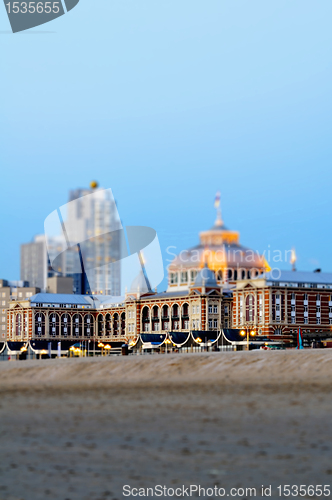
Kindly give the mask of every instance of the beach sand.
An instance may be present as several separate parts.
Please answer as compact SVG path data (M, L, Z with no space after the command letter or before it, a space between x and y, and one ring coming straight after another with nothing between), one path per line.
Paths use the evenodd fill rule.
M172 488L193 485L226 488L257 488L257 497L261 497L261 486L272 485L272 498L279 498L277 485L332 485L332 405L331 400L332 350L260 351L93 358L1 362L0 370L0 500L81 500L122 499L124 485L147 488L162 485ZM233 498L251 498L245 494Z

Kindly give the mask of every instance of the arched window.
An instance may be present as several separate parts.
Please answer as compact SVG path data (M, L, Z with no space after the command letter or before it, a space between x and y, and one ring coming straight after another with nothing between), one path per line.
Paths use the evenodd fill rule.
M20 313L16 315L16 336L21 336L22 332L22 316Z
M56 313L52 312L49 316L49 335L53 337L58 337L59 335L59 327L60 329L59 322L59 315Z
M35 332L34 332L36 337L46 336L45 335L45 314L43 313L37 312L39 313L35 313L35 329L34 327Z
M246 321L249 322L253 322L254 318L254 296L251 294L246 297Z
M228 280L232 280L233 274L233 273L232 269L228 269Z
M159 314L159 308L156 304L152 309L152 320L153 328L152 326L153 331L159 331L159 323L160 319Z
M98 337L102 337L104 334L104 318L102 314L99 314L97 320L97 333Z
M72 319L72 332L73 336L77 337L81 337L82 335L82 318L80 314L75 314Z
M247 279L250 279L251 277L251 272L249 269L247 272Z
M68 337L66 336L71 335L71 319L69 314L67 313L61 315L61 336Z
M177 304L174 304L172 307L172 330L179 330L180 325L179 318L179 308Z
M182 307L182 315L181 313L182 321L182 329L187 330L189 330L189 304L185 303Z
M169 307L166 305L165 304L162 308L162 329L163 331L167 331L169 328Z
M218 270L217 273L217 278L216 276L217 281L223 281L223 274L222 270Z
M119 332L119 316L116 312L113 317L113 332L114 336L117 336Z
M94 333L94 319L92 315L90 314L86 314L84 317L84 336L87 337L92 337Z
M242 269L241 272L241 279L245 279L246 273L244 272L246 271Z
M111 336L112 332L112 323L111 314L107 313L105 317L105 332L107 337Z
M234 278L233 278L235 282L238 278L238 272L235 268L234 273Z
M122 312L121 317L121 335L125 335L125 329L126 325L125 316L125 312Z

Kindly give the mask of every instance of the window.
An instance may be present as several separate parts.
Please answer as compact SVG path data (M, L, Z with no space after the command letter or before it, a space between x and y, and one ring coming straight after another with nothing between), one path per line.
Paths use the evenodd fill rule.
M218 326L218 320L216 319L214 319L214 328L217 328Z
M329 324L332 325L332 318L329 318Z
M170 280L171 284L177 284L178 282L178 274L176 273L171 273L170 276Z
M197 275L197 271L191 271L190 274L191 278L191 282L194 282Z
M196 307L194 304L192 307L192 312L194 315L196 311Z
M211 313L212 313L212 305L209 305L208 308L208 312Z
M159 329L159 323L158 322L154 322L154 331L158 331Z
M218 306L216 305L215 304L213 310L214 314L218 314Z
M6 301L2 301L2 306L5 306L6 305Z
M304 294L304 301L308 301L308 294Z
M304 317L304 324L308 324L308 317Z
M316 317L316 324L321 324L321 318L320 317Z
M2 322L5 322L6 320L6 318L4 317L2 317Z
M291 319L291 324L295 324L295 316L292 316Z
M229 311L229 306L227 305L224 306L224 311L225 315L228 315Z
M183 284L188 282L188 273L186 272L181 272L181 283Z
M187 319L184 323L184 327L185 329L189 329L189 322Z
M208 322L209 328L212 328L212 320L209 320Z
M6 326L5 328L5 325L2 325L2 330L5 330Z
M5 297L6 295L6 293L4 292L2 292L2 297Z

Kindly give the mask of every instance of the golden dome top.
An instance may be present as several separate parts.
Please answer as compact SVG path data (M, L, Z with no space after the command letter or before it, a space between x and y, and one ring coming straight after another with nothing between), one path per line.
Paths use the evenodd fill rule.
M94 180L90 182L90 185L91 189L96 189L98 186L98 182Z

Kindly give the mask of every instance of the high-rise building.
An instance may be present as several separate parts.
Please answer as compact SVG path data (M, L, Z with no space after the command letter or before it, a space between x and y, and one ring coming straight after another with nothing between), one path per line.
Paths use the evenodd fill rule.
M22 281L28 282L31 286L46 290L47 286L47 279L56 276L66 275L66 264L64 255L62 253L64 250L61 240L54 238L48 241L48 252L46 246L46 240L44 235L36 235L32 241L21 245L21 254L20 277ZM58 260L58 264L56 269L53 269L50 264L50 259L53 259L57 254L61 254L61 259Z
M36 236L32 242L21 245L21 279L29 282L32 286L36 286L47 291L47 279L56 276L68 276L73 278L73 293L82 294L91 293L117 296L121 295L121 265L120 261L121 245L121 224L114 199L111 190L100 189L94 181L89 189L76 189L69 192L68 203L52 214L50 218L58 218L59 213L62 220L58 219L58 226L56 231L51 234L46 228L46 234Z
M121 295L121 263L120 263L122 227L114 199L111 190L98 189L97 183L91 183L91 189L77 189L69 192L69 201L66 207L66 217L63 224L66 242L69 247L67 254L68 270L74 274L78 283L77 266L81 271L81 293L103 294L117 296ZM81 260L79 266L77 260L78 256Z

